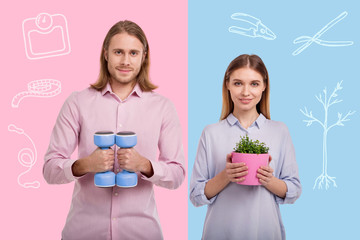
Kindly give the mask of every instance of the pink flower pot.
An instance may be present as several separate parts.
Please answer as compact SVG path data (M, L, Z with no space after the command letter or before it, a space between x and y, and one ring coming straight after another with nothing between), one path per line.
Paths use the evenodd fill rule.
M254 154L242 153L232 152L232 162L235 163L239 163L244 162L248 168L248 174L245 176L245 180L241 182L238 182L238 184L247 185L261 185L256 175L257 175L257 171L260 167L261 166L268 166L269 156L269 154Z

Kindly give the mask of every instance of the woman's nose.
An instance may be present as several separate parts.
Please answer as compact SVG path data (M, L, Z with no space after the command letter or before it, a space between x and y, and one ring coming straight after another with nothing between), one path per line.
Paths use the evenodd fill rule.
M249 87L246 85L244 85L241 92L243 94L241 95L248 96L249 94Z

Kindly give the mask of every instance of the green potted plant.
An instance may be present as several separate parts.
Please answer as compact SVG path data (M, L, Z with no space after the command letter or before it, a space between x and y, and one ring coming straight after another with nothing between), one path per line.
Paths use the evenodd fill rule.
M257 140L254 141L247 136L240 137L240 141L236 145L232 154L232 162L237 163L244 162L248 168L248 173L245 177L245 180L241 182L238 182L238 184L247 185L261 185L256 176L257 174L257 170L262 166L267 166L269 162L269 153L268 155L269 148L264 143Z

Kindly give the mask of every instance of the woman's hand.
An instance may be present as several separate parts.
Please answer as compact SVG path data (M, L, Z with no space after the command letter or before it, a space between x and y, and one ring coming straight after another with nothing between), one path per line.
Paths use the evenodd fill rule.
M274 176L273 175L274 170L269 166L261 166L258 170L257 178L259 178L259 181L262 185L266 186L272 181ZM271 155L269 155L269 165L272 159Z
M231 153L227 155L226 160L227 161L225 171L226 169L226 175L229 181L234 182L241 182L245 180L245 177L248 173L248 167L244 164L246 163L232 163L231 158L232 154Z
M269 166L261 166L258 170L257 177L262 185L266 187L266 186L272 182L274 178L273 174L274 170Z
M204 193L208 200L212 198L218 194L231 182L240 182L245 180L244 176L248 174L247 169L247 165L246 167L244 163L232 163L231 158L232 154L231 153L226 155L226 167L219 173L214 177L207 182L205 186Z
M269 166L263 166L258 169L258 171L257 176L259 180L260 183L268 190L274 194L282 198L285 198L287 190L287 186L284 181L283 181L279 179L274 176L273 175L274 170ZM269 164L272 159L270 155Z

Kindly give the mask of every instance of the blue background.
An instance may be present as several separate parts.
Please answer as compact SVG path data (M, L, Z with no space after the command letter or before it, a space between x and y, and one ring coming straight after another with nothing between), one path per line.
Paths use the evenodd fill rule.
M211 2L203 1L189 1L189 167L189 183L191 175L199 139L204 126L219 121L222 102L221 90L224 73L228 65L236 56L246 53L259 55L269 70L271 95L271 119L284 122L289 127L296 152L303 192L300 198L292 205L281 205L280 208L288 239L353 239L358 238L360 207L359 173L360 161L358 153L359 143L359 126L360 106L359 95L360 79L359 75L360 5L355 1L221 1ZM336 178L337 188L331 187L327 190L313 190L315 179L322 173L322 127L316 123L307 128L303 120L307 118L300 112L305 106L323 122L324 112L322 106L315 97L326 87L330 93L342 79L344 88L338 92L338 98L344 101L329 107L329 125L337 121L337 112L345 114L351 110L357 111L343 127L336 126L328 132L328 174ZM228 32L230 26L247 26L243 22L232 20L230 16L236 12L247 13L259 19L276 34L277 38L273 41L260 38L251 38ZM328 23L344 11L348 11L348 16L334 26L319 38L324 40L335 41L354 41L354 45L346 47L325 47L314 43L296 57L291 54L302 44L293 44L293 40L300 36L313 36ZM195 208L189 200L189 239L200 239L207 207Z

